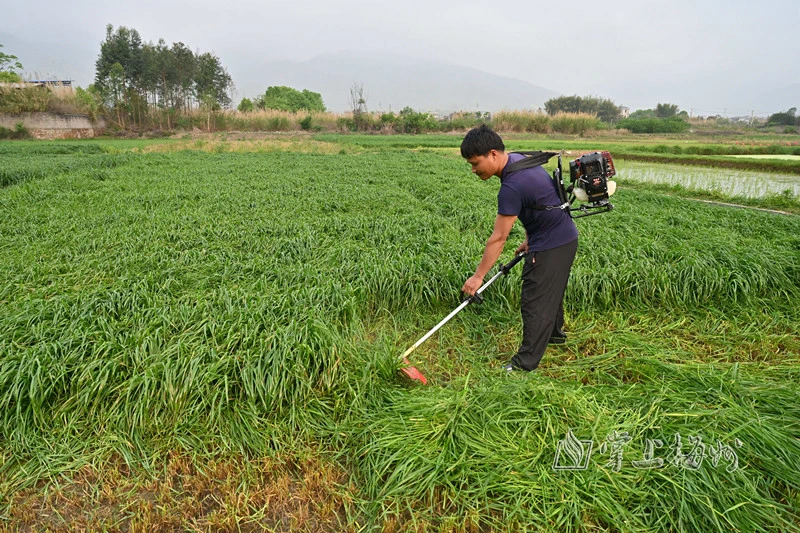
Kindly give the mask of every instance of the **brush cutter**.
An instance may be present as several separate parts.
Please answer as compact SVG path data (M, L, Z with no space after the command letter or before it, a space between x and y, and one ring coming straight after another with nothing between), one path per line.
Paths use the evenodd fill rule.
M471 303L476 302L482 302L481 293L497 279L502 276L507 274L516 264L524 258L525 253L521 252L505 265L500 265L499 270L491 279L480 287L473 296L464 299L462 303L406 351L400 358L405 366L400 369L411 379L427 385L427 380L423 374L417 369L411 365L407 358L414 350L457 314Z

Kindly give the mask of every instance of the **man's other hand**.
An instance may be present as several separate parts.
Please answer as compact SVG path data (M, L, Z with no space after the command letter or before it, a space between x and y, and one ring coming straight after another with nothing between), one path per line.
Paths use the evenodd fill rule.
M482 286L483 282L483 278L476 275L474 275L467 280L462 288L462 292L470 296L474 296L477 290Z

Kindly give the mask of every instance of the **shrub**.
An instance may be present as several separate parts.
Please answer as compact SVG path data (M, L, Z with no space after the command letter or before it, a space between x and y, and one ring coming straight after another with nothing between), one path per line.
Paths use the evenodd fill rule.
M443 131L463 131L468 130L488 121L489 117L488 114L477 112L460 112L452 114L440 123L439 129Z
M338 130L342 132L355 131L355 123L351 118L347 117L339 117L336 121L336 125Z
M79 87L75 91L75 98L82 111L86 113L90 118L92 120L96 120L99 114L101 114L103 110L101 100L98 94L91 85L87 91Z
M434 117L429 114L415 111L408 106L401 111L398 119L401 131L405 133L410 133L417 134L428 131L434 131L438 129L438 124Z
M689 127L689 123L682 119L677 117L663 119L655 118L633 119L623 119L618 122L617 129L626 129L634 133L681 133L687 131Z
M379 120L382 125L386 125L393 124L397 122L397 116L391 112L386 113L382 113L379 118Z
M13 130L2 127L0 127L0 139L24 139L30 137L30 133L24 126L23 122L17 122Z

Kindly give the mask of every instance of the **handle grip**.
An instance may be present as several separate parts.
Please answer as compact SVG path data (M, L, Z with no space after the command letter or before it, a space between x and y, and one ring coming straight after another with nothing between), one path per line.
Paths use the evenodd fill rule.
M514 257L514 258L504 265L500 265L499 270L488 282L482 285L474 295L468 296L462 300L462 302L477 303L482 303L483 299L481 293L499 277L503 275L507 275L510 270L525 257L526 253L525 252L521 252Z
M524 258L526 254L523 252L518 253L513 259L506 264L500 266L500 270L503 274L507 274L512 268Z

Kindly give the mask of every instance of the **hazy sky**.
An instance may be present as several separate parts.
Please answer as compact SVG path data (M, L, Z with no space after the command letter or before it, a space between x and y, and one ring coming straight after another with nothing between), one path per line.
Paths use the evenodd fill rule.
M800 46L797 35L800 18L800 0L565 0L558 2L510 0L394 0L390 2L353 0L287 0L282 2L246 0L209 1L135 0L13 1L13 8L5 7L0 25L0 43L5 44L4 52L18 55L27 69L53 70L53 65L31 64L20 51L9 48L7 35L46 47L57 57L60 50L73 50L73 57L83 54L84 72L73 74L79 86L89 84L107 23L136 29L145 41L183 42L194 50L216 52L237 83L254 60L306 60L323 53L344 50L384 51L474 67L491 73L517 78L563 93L607 97L634 110L667 101L698 114L763 114L780 110L758 108L762 101L754 97L770 91L797 91L800 101ZM63 43L54 52L51 42Z

